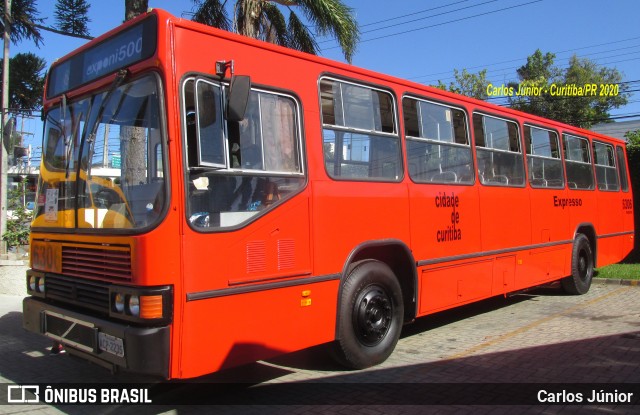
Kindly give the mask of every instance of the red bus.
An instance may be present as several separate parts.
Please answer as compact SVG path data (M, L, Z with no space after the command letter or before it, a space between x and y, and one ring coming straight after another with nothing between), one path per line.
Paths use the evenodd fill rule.
M68 352L104 366L171 378L188 378L324 343L333 343L340 362L357 369L383 362L395 348L403 324L441 310L559 280L569 294L588 292L594 269L623 259L633 248L633 210L624 142L596 133L373 72L228 33L153 10L92 41L55 63L48 74L44 100L45 125L36 212L31 235L31 264L27 276L28 296L24 301L24 327L63 344ZM112 176L96 175L106 160Z

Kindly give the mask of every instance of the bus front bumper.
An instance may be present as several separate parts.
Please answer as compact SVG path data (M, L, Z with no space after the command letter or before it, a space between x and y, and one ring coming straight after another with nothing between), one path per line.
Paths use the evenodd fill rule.
M23 300L23 325L26 330L46 336L64 345L66 351L114 371L120 368L132 372L169 378L170 326L154 327L137 327L98 318L48 304L34 297L28 297Z

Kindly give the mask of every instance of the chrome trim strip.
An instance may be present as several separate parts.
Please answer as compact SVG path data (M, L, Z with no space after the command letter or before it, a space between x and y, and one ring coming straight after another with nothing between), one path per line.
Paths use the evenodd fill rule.
M635 232L633 231L626 231L624 232L620 232L608 234L601 235L597 236L598 239L614 237L628 235L634 235Z
M331 281L340 279L341 274L331 274L327 275L296 279L297 280L275 282L263 284L259 284L242 287L227 288L221 289L187 293L186 298L187 302L192 301L223 297L233 295L237 295L290 287Z
M573 240L566 240L562 241L559 241L523 246L522 247L508 248L496 250L459 255L426 260L417 261L417 267L428 265L432 265L446 262L462 260L471 259L487 256L491 256L526 250L536 249L568 244L573 243Z

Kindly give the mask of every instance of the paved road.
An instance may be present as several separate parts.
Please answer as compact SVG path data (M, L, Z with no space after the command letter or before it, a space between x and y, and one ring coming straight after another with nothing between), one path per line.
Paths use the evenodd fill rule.
M226 395L218 395L237 405L198 406L164 405L132 406L101 406L38 405L0 406L0 413L54 414L115 413L149 414L220 413L266 414L277 413L307 414L458 413L504 414L525 413L545 414L572 413L640 414L640 406L595 404L579 406L553 403L514 406L465 405L469 403L486 403L483 399L493 394L503 403L506 394L531 396L531 388L576 392L576 383L597 384L588 386L608 391L616 387L604 384L628 384L640 395L640 287L595 284L585 296L565 296L559 289L547 288L508 298L498 298L421 319L405 328L394 354L382 365L363 371L345 371L335 365L329 357L325 347L319 347L207 376L196 380L205 384L174 388L167 396L191 401L210 400L216 383L232 384L237 381L246 384ZM48 341L21 329L21 297L0 296L0 387L6 389L8 384L39 384L110 382L143 382L149 380L130 374L112 375L103 369L64 355L50 355ZM253 396L246 387L258 384L279 398L276 405L240 405L244 396ZM433 403L433 394L445 397L447 405L425 406L420 404Z

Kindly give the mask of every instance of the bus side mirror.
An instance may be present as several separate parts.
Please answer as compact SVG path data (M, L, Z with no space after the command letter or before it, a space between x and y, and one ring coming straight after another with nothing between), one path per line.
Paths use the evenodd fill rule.
M244 119L249 97L251 86L251 80L249 76L232 76L230 84L229 96L227 108L227 120L234 122L238 122Z

